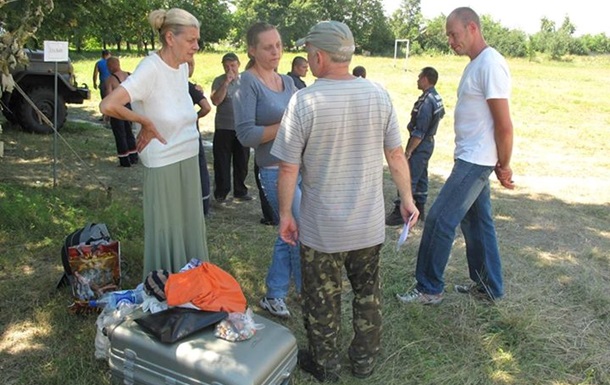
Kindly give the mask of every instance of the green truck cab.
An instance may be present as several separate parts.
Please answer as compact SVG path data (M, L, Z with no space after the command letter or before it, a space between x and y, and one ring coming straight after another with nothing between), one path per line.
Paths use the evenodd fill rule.
M27 64L18 64L11 72L15 84L17 84L50 121L54 123L55 101L55 72L56 62L44 62L44 51L38 50L23 49L29 60ZM38 114L35 110L16 89L11 92L4 92L1 97L1 108L6 118L11 122L19 125L26 131L42 134L51 134L53 130ZM57 113L57 126L58 130L64 125L67 115L66 103L75 104L82 104L85 100L90 99L90 91L86 85L79 86L76 81L72 64L68 62L57 62L57 71L58 75L57 84L58 89L57 100L58 104Z

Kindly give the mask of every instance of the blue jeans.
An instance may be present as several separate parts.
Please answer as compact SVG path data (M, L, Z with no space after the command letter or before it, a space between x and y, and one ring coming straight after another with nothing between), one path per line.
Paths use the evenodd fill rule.
M460 225L464 236L470 277L475 283L485 285L494 298L500 298L504 295L501 263L491 209L489 177L494 167L477 165L457 159L451 173L433 204L426 219L419 250L416 270L417 288L420 292L431 294L441 294L444 289L444 273L455 237L457 226Z
M271 264L268 271L266 279L267 292L266 297L271 298L285 298L288 293L291 276L294 280L297 293L301 292L301 279L300 256L299 244L292 246L282 240L278 234L274 246ZM270 205L274 212L275 219L279 222L278 178L279 169L275 168L265 168L261 167L259 170L259 175L262 187L266 197ZM300 180L299 176L294 196L292 207L293 216L298 222L301 197Z

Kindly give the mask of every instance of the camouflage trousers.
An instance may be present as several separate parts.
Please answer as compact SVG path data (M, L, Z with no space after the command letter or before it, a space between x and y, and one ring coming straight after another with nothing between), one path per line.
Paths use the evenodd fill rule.
M328 370L333 371L341 369L337 345L341 322L342 268L344 266L353 291L353 327L354 335L348 351L353 371L362 373L366 373L373 369L376 357L380 349L381 327L382 322L380 298L379 267L379 257L381 245L354 251L334 253L323 253L301 244L302 293L302 303L304 322L310 352L314 361Z

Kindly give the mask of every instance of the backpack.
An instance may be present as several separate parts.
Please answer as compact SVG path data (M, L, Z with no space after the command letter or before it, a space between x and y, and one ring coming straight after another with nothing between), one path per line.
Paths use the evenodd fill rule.
M100 310L91 302L100 298L107 292L120 290L121 280L121 263L120 242L111 239L110 234L105 224L89 223L82 228L76 230L66 237L61 249L61 256L64 272L57 285L57 289L65 285L71 287L73 302L68 308L69 312L73 314L88 314Z
M83 244L90 245L96 244L104 241L109 242L111 241L111 237L106 225L102 223L88 223L87 225L74 231L66 237L61 249L61 258L64 270L64 272L61 277L56 286L58 289L64 286L70 286L73 278L69 255L69 248Z

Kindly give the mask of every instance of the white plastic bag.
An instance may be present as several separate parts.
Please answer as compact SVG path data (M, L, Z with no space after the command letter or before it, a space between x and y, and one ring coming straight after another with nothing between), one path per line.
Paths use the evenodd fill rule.
M140 305L121 302L118 308L114 309L104 309L99 315L96 321L97 330L95 340L95 359L108 359L109 357L110 342L105 330L106 328L121 322L129 315L135 311Z
M252 317L252 312L250 308L248 308L245 313L236 312L229 313L228 317L216 325L215 336L232 342L243 341L252 338L255 334L257 330L261 330L265 326L262 324L256 324Z
M145 312L156 313L168 309L167 301L159 301L156 297L149 295L144 292L144 300L142 304L142 310Z

